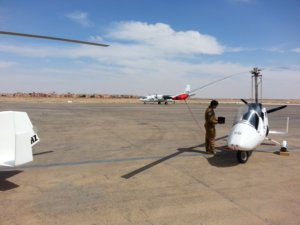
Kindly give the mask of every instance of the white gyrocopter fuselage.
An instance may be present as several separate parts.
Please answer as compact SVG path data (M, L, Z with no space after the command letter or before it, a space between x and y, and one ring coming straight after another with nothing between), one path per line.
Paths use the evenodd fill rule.
M261 104L252 103L252 104L245 105L240 108L238 114L237 114L232 127L229 133L228 140L228 147L233 150L250 151L254 149L262 143L268 133L268 118L266 113L266 109L261 107Z
M276 144L281 145L280 143L271 139L267 137L269 133L275 133L282 134L288 132L288 119L287 122L287 131L283 132L269 131L268 113L277 111L286 107L286 105L267 110L259 103L248 103L243 99L246 105L242 106L239 110L236 116L231 129L228 136L227 141L227 147L232 150L237 150L237 157L239 162L244 163L246 162L254 149L261 144L266 139L275 143ZM281 147L287 147L282 145Z

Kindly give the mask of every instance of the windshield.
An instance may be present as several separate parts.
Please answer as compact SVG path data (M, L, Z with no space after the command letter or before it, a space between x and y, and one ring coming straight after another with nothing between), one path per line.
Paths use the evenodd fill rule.
M261 104L260 104L250 103L252 104L245 105L240 108L238 112L234 121L234 125L235 124L241 121L244 122L245 122L251 125L256 129L258 128L259 120L259 114L261 114Z
M249 122L249 123L257 129L258 127L259 118L256 111L252 110L250 111L249 111L245 114L244 114L242 119L245 121Z

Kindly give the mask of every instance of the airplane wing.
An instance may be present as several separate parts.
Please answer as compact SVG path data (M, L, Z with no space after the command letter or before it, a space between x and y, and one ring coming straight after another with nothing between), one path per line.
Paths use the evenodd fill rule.
M5 166L12 167L21 165L29 162L33 160L32 151L32 146L39 142L39 138L35 131L31 122L26 112L4 111L0 113L0 166Z

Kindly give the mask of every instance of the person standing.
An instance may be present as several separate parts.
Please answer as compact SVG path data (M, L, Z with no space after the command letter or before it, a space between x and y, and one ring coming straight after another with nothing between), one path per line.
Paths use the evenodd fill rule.
M214 100L213 99L205 112L205 127L206 133L205 137L206 151L208 154L215 154L215 142L216 132L215 125L218 124L218 120L215 115L214 109L216 109L218 105L218 101Z

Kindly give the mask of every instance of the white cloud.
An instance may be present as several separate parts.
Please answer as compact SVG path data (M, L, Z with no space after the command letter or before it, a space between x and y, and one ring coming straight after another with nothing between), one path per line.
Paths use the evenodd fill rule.
M280 53L285 53L284 46L282 45L278 45L280 46L275 46L270 48L264 49L267 51L275 52Z
M45 57L49 56L54 57L69 57L73 58L80 57L86 57L104 60L110 59L116 61L116 59L125 59L129 60L136 59L144 59L163 58L193 56L201 54L204 55L218 55L223 53L225 49L222 45L218 43L215 37L207 35L204 35L196 31L174 31L169 25L160 23L154 24L149 24L138 22L122 22L114 25L105 36L105 38L111 38L110 47L107 48L85 46L81 45L72 45L53 47L37 45L10 45L6 43L0 43L0 51L10 53L18 54L30 57ZM103 42L103 38L98 36L91 36L89 40L100 42Z
M51 80L61 76L60 83L56 83L55 90L58 92L69 92L67 91L85 92L128 93L141 95L155 91L161 93L167 92L171 94L175 94L183 90L186 84L191 83L193 89L226 75L248 70L248 68L238 64L224 62L200 63L192 63L188 61L175 60L157 52L156 49L141 44L131 45L116 43L107 48L84 46L63 47L19 46L0 45L0 52L11 53L36 58L47 57L76 59L73 63L73 68L62 68L48 67L43 69L39 69L38 73L40 78L33 82L41 82L34 86L47 90L46 86L51 84ZM75 82L68 83L71 76L73 81L83 77L89 78L91 82L84 85ZM81 62L80 59L87 59L92 59ZM48 91L54 90L51 86ZM65 85L66 81L68 84L67 88ZM31 71L27 73L33 74Z
M103 42L104 40L102 37L98 36L91 36L89 39L89 41L96 42Z
M224 47L219 43L217 41L215 37L208 35L202 34L197 31L176 31L172 29L169 25L162 23L150 24L139 22L132 21L134 22L124 22L116 23L107 35L108 37L118 41L127 41L133 43L137 43L149 46L159 52L165 54L183 54L187 55L192 54L222 54L224 51Z
M55 48L38 46L18 45L12 45L5 43L0 43L0 52L4 52L10 54L15 54L24 56L29 57L42 57L53 56L57 56L57 51L58 53L59 48Z
M291 50L294 52L299 53L300 53L300 48L295 48Z
M263 89L264 87L263 93L263 97L267 98L280 99L282 98L287 99L299 99L299 92L298 85L300 81L299 75L300 69L300 68L297 64L296 66L291 65L291 66L284 68L276 68L268 70L263 71ZM279 90L284 90L282 91L277 91Z
M12 67L18 64L16 62L8 61L1 61L0 59L0 68L2 69L3 68L7 68Z
M65 15L66 17L74 22L78 23L83 26L86 27L91 25L92 24L88 18L88 13L80 11L76 11Z
M155 92L160 93L175 94L183 90L186 84L192 84L192 90L228 75L245 72L245 74L228 79L197 92L197 97L219 97L246 98L250 96L251 90L251 75L249 71L254 66L227 61L219 56L226 51L237 52L257 49L233 48L225 47L219 43L215 37L202 34L197 31L176 31L166 24L161 23L151 24L136 22L124 22L115 24L103 37L93 36L88 39L110 44L108 48L53 42L48 47L46 41L42 44L18 44L0 43L0 54L13 58L14 55L26 57L26 66L22 65L23 61L18 62L18 66L7 61L0 61L0 68L5 68L0 71L5 82L0 82L0 90L21 91L21 85L27 82L26 90L33 91L47 91L68 92L136 94L141 95ZM264 86L264 93L268 93L268 96L285 97L293 90L298 90L299 79L296 75L299 70L293 71L286 83L290 83L289 92L279 92L272 87L280 85L282 77L286 77L291 71L279 71L273 74L279 79L274 79L271 86ZM16 80L8 81L13 77L18 80L20 87L16 85ZM59 66L50 63L59 61ZM294 91L293 96L299 96L298 92ZM298 48L293 50L299 52ZM5 74L10 74L9 78ZM51 60L47 61L48 56ZM266 77L266 81L270 84Z

